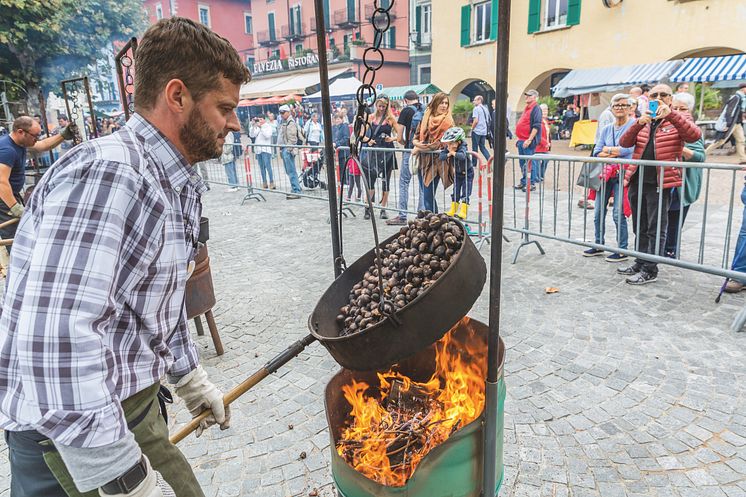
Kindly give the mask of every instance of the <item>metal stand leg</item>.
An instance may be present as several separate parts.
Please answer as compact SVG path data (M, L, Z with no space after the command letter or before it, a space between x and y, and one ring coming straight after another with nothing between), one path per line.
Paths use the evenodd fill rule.
M356 215L353 210L349 207L343 207L341 211L342 215L346 218L351 217L355 218L357 216ZM327 217L327 221L326 219L327 224L331 224L331 221L329 217Z
M204 331L200 317L201 316L195 316L194 321L198 336L204 336Z
M210 333L216 350L217 355L219 356L224 354L224 349L217 328L212 311L213 310L208 310L205 315Z
M247 192L243 199L242 199L241 203L242 207L247 200L257 200L258 202L265 201L266 203L266 199L262 193L256 192L252 185L247 186Z
M514 253L512 264L515 264L517 261L519 253L522 247L534 244L536 245L541 255L545 255L545 252L541 244L536 240L530 240L529 235L524 233L522 236L522 241L520 245L516 249Z
M737 315L733 322L731 326L731 331L735 332L739 332L743 331L743 328L746 323L746 307L744 307Z

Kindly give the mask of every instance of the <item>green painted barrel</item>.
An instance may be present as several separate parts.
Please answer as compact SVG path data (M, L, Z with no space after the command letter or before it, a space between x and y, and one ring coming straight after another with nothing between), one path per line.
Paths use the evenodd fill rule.
M340 497L480 497L482 488L484 427L485 413L475 420L454 433L447 441L434 449L423 458L413 475L403 487L390 487L382 485L368 478L349 466L336 450L337 434L333 431L329 411L332 457L331 461L332 473ZM496 469L499 476L495 492L496 496L502 483L504 467L503 462L504 406L506 391L503 371L504 357L504 342L500 341L500 374L498 382L497 443ZM343 369L327 386L335 388L340 384L334 380L347 372ZM484 330L486 339L486 325L472 320L470 321ZM331 407L327 401L327 410Z

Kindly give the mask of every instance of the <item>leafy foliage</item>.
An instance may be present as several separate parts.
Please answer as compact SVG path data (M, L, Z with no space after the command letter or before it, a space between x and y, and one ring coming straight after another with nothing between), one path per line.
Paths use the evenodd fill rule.
M539 105L542 104L546 104L548 108L548 116L552 116L556 115L557 110L559 101L551 96L547 95L539 98L538 101Z
M0 0L0 79L11 79L30 88L41 86L45 90L59 88L59 81L81 74L87 66L102 58L102 51L110 42L118 39L123 40L140 33L148 25L141 0Z
M720 91L705 84L704 103L704 110L718 110L722 105ZM702 97L702 83L696 83L694 86L696 103L694 108L698 111Z

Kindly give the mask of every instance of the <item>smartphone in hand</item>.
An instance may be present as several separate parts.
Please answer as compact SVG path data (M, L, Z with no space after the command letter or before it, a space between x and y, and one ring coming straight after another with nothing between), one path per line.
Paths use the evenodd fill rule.
M648 111L653 119L654 118L655 118L657 114L659 107L659 101L657 100L652 100L651 102L650 100L648 107Z

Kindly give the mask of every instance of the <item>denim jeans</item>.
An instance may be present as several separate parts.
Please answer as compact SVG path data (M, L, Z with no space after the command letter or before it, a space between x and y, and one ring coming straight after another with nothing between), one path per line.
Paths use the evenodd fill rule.
M481 151L481 152L487 162L490 158L490 154L486 146L486 135L479 135L473 132L472 133L472 151L477 152Z
M742 223L739 233L736 245L733 261L731 268L732 270L746 273L746 184L745 184L741 194L741 200L745 207L744 207ZM746 284L746 277L742 280L742 282Z
M263 152L257 153L257 160L260 168L262 180L262 184L274 183L273 174L271 163L271 153Z
M412 179L412 175L409 164L410 164L411 152L404 152L402 159L402 167L400 168L399 187L399 200L398 198L399 218L406 219L407 215L409 186ZM418 206L418 210L424 210L423 188L420 180L419 185Z
M233 187L238 187L238 181L236 169L235 161L232 161L224 164L223 163L229 185Z
M290 181L292 193L300 193L301 189L298 178L295 162L295 158L290 149L282 149L281 154L283 161L285 171Z
M628 246L628 230L626 218L622 213L624 201L623 187L618 178L614 177L605 183L605 187L600 190L597 195L598 202L597 202L594 216L595 236L595 243L605 245L605 230L606 215L608 203L613 194L614 200L612 215L617 231L617 243L619 248L626 249Z
M531 186L539 182L540 172L540 161L532 160L531 169ZM532 147L525 149L522 147L524 142L521 140L517 142L518 155L534 155L535 151L535 146L532 141ZM520 183L521 186L526 186L527 163L530 161L523 159L519 159L519 161L522 173L522 177Z
M456 174L454 178L454 185L453 192L451 197L453 202L462 202L469 204L470 196L472 192L474 176L474 167L466 167L466 174Z
M534 164L538 164L539 171L538 175L539 177L539 181L544 181L545 177L546 171L547 170L549 161L547 160L542 160L534 162ZM536 155L546 155L546 152L537 152Z
M424 209L432 212L437 213L438 209L436 195L437 188L440 180L439 176L435 176L429 186L425 186L421 171L418 171L418 177L419 183L422 190L423 205Z

